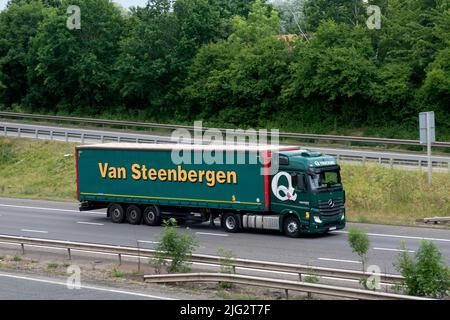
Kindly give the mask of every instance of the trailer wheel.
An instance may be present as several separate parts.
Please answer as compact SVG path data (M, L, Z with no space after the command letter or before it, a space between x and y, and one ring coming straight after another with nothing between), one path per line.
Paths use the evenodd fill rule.
M300 223L298 218L294 216L289 216L285 219L284 224L284 232L288 237L297 238L299 237L301 233L300 228Z
M153 205L145 208L143 218L144 222L146 225L155 226L160 225L161 219L160 211L158 207Z
M129 223L135 225L137 225L141 223L142 217L142 211L138 206L134 205L131 205L127 208L126 213L126 217Z
M227 232L234 233L238 232L240 228L240 220L238 215L233 213L227 213L223 216L222 221L222 226Z
M113 223L120 223L124 222L125 218L125 215L123 207L119 204L113 203L108 206L108 214L110 217Z

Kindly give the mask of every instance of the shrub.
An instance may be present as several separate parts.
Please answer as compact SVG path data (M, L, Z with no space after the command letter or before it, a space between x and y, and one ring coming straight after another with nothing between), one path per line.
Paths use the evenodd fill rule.
M360 257L362 264L362 270L365 274L366 267L365 267L368 260L367 253L369 248L370 242L368 236L366 232L360 229L356 228L350 228L348 235L348 239L352 252L356 253ZM364 277L359 282L365 287L363 288L368 289L368 277Z
M156 258L153 262L157 273L160 273L162 266L167 266L167 270L169 273L184 272L190 271L190 262L194 248L198 246L197 242L190 234L183 234L177 231L177 224L175 219L171 218L162 222L164 227L162 236L156 248ZM167 260L170 260L170 264L167 265Z
M444 261L441 253L438 248L433 242L423 240L418 250L415 255L411 255L406 249L406 245L402 242L402 251L399 255L397 261L394 265L404 278L401 284L405 290L405 294L417 296L425 296L437 298L442 298L449 295L450 281L450 270Z
M124 276L124 272L118 269L114 268L112 270L112 276L118 278L122 278Z
M235 269L233 264L233 260L235 257L234 251L230 250L225 250L224 248L220 248L216 251L219 257L220 267L220 272L223 273L232 274L230 273L235 273ZM224 289L229 289L233 287L232 283L224 281L223 282L219 282L219 286Z

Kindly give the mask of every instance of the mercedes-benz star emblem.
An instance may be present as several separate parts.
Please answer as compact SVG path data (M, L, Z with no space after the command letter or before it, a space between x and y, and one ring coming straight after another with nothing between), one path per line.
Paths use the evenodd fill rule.
M335 205L334 201L331 199L329 199L328 202L329 207L333 208Z

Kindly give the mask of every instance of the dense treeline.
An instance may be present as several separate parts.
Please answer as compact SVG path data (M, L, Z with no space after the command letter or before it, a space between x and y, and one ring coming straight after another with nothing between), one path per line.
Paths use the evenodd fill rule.
M10 0L5 10L0 13L0 105L7 109L19 109L35 112L134 117L144 119L186 122L195 119L203 119L224 125L247 126L275 125L285 129L329 131L339 127L416 127L418 111L436 110L439 129L450 131L450 0L372 0L369 4L380 6L382 15L381 29L370 29L366 26L368 5L361 0L281 0L269 2L262 0L149 0L147 6L126 10L108 0ZM68 5L78 5L81 10L81 29L69 30L66 26ZM280 37L282 33L296 33L296 37Z

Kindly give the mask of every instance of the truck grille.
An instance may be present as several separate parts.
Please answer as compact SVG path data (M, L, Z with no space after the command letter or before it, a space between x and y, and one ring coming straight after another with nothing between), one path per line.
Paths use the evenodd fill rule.
M343 203L342 199L335 199L333 200L334 206L330 206L329 201L330 200L323 201L319 201L319 206L320 214L325 217L333 217L339 215L342 211L343 207Z

